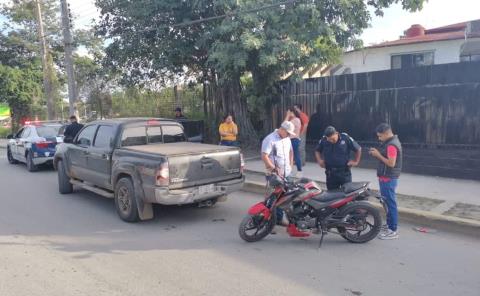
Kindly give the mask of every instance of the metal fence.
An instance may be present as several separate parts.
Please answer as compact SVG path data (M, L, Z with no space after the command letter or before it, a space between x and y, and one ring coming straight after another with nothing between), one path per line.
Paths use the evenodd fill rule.
M469 62L428 66L424 67L353 74L310 79L299 82L281 82L282 94L279 103L273 107L273 125L278 126L283 118L286 108L295 103L301 103L311 118L308 133L308 139L311 144L319 140L325 127L332 124L339 130L347 132L359 141L376 142L375 127L381 122L389 122L405 145L405 171L454 177L480 179L480 62Z

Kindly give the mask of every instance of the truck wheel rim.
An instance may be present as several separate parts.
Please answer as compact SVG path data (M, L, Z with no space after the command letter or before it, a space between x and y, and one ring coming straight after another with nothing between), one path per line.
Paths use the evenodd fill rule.
M125 213L128 213L130 209L130 202L128 189L125 187L121 187L119 190L118 194L119 206L121 211Z

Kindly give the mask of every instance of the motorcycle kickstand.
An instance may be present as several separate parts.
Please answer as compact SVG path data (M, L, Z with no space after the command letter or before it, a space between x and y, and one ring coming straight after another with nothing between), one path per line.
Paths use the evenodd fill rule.
M319 245L318 244L318 249L320 249L322 245L324 237L327 233L327 231L326 231L322 229L321 229Z

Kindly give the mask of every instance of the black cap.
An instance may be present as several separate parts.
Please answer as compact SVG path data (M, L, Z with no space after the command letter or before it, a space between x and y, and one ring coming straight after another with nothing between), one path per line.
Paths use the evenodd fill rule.
M330 137L336 133L337 133L337 131L334 126L329 126L325 129L324 134L326 137Z
M183 110L179 107L178 106L175 110L175 112L180 112Z

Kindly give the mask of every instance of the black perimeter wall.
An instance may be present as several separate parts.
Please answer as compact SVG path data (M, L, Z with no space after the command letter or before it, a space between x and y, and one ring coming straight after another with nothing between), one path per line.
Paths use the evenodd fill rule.
M273 126L279 126L282 120L287 107L295 103L301 103L311 119L308 131L307 151L309 159L313 160L313 151L326 126L333 125L340 131L348 133L365 147L375 146L377 142L374 129L381 122L389 122L404 145L404 171L413 173L480 180L480 62L437 65L407 69L380 71L309 79L298 82L281 82L282 95L272 111ZM375 161L364 152L361 167L375 167Z

